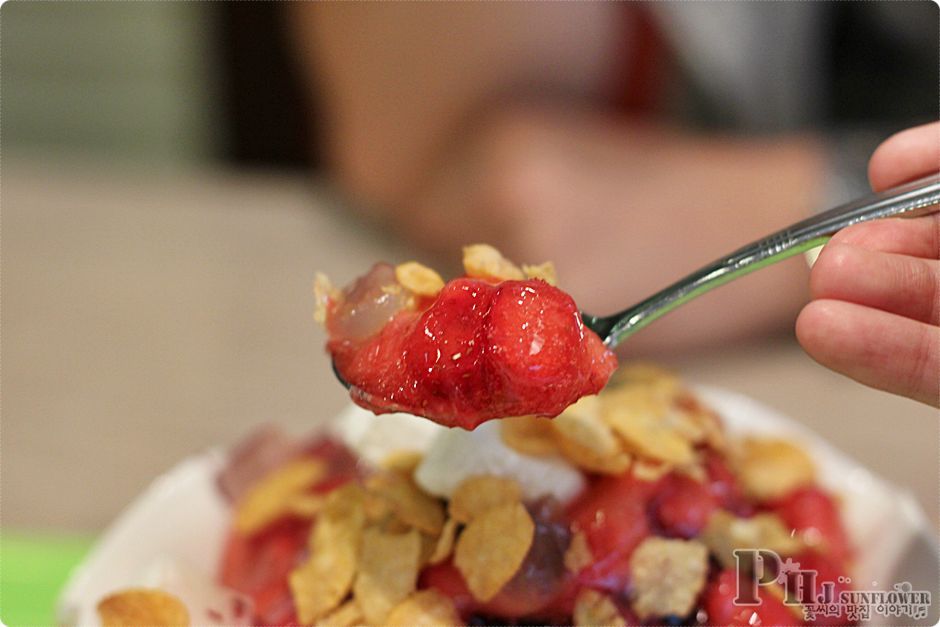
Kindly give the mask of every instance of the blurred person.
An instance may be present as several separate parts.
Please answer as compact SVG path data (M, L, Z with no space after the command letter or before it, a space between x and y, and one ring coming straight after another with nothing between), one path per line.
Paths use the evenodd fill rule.
M840 231L823 248L811 272L812 302L804 307L797 320L797 336L806 351L822 364L867 385L940 407L940 225L940 214L910 220L894 219L861 224ZM897 133L881 145L872 156L869 171L872 188L881 190L940 170L940 123L933 123Z
M857 149L818 132L827 85L821 62L828 3L467 3L296 3L291 6L296 41L322 105L327 156L341 185L374 219L431 252L452 258L461 245L485 240L520 261L554 260L564 286L587 312L608 313L630 305L709 260L861 191ZM806 267L792 261L761 272L681 309L626 344L630 352L682 348L783 329L806 299ZM886 21L901 39L910 38L911 19Z

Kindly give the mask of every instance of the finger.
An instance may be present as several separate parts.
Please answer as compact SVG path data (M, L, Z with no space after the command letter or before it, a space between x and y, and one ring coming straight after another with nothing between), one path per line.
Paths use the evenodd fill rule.
M886 219L854 225L836 233L829 243L851 244L883 252L902 254L931 259L940 259L940 213L912 219Z
M851 303L831 300L818 300L812 302L803 309L797 320L796 331L798 339L809 355L822 365L846 375L863 384L940 407L940 328L889 313Z
M823 249L812 270L810 282L811 293L814 299L829 299L845 301L878 309L932 325L940 325L940 261L874 251L856 246L830 243Z
M869 179L874 190L881 190L940 170L940 121L902 131L890 137L876 149L869 162Z

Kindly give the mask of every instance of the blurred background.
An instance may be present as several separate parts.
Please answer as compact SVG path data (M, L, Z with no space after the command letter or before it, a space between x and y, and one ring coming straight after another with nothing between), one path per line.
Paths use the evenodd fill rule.
M267 421L301 433L337 412L347 400L334 382L312 317L312 273L321 269L343 284L378 259L417 259L452 270L460 243L492 241L521 261L555 260L562 282L587 310L603 313L627 305L708 260L798 218L866 192L865 163L875 145L896 130L936 119L938 110L938 7L932 2L746 3L430 3L43 3L12 0L0 10L0 73L2 141L2 545L3 622L10 625L51 622L51 598L94 537L153 478L187 455L230 443ZM845 451L914 494L936 524L940 431L935 410L858 386L815 365L794 343L791 323L806 295L806 267L794 260L710 295L640 335L625 356L651 357L680 370L688 380L740 390L814 428Z

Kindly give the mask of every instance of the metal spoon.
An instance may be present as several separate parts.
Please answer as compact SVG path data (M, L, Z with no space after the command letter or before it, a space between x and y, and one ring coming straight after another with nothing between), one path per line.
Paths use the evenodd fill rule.
M709 291L745 275L821 245L842 229L857 223L892 217L913 218L937 212L940 208L940 172L921 179L852 201L787 227L739 249L690 274L633 306L613 315L601 317L582 313L584 324L600 337L611 350L628 337L674 309ZM348 388L349 384L341 377L334 364L334 372L341 383Z
M701 268L633 306L613 315L604 317L582 314L585 325L599 335L610 349L619 345L623 340L674 309L711 290L745 275L821 245L842 229L861 222L893 217L913 218L937 212L940 208L940 172L924 178L855 200L794 224L743 247Z

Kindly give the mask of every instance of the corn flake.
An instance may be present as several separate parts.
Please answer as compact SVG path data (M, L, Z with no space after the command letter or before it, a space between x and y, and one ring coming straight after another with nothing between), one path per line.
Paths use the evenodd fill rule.
M654 391L662 397L670 397L679 392L681 384L679 377L674 372L654 363L638 361L621 365L615 373L613 383L617 386L640 386Z
M578 530L572 535L570 545L565 552L563 557L565 566L568 571L575 574L594 563L594 557L588 542L586 535L582 530Z
M510 503L493 508L474 518L466 527L457 541L453 563L461 573L472 595L478 600L484 602L491 600L518 572L533 542L535 528L531 517L521 503Z
M407 475L397 472L391 471L373 475L367 482L367 487L371 493L384 501L398 520L429 535L437 535L441 532L445 518L443 505L440 501L424 492Z
M630 558L629 564L633 587L631 591L631 607L642 621L654 616L678 615L685 616L691 611L700 592L704 588L708 566L708 551L704 545L694 540L685 540L650 537L643 541L634 551Z
M364 616L361 609L355 599L350 599L328 614L317 623L318 626L329 627L351 627L363 624L364 620Z
M797 488L813 483L815 475L814 464L808 455L799 447L788 441L776 439L761 439L753 438L744 441L735 459L735 465L738 471L741 484L747 494L759 500L765 501L783 497Z
M494 247L484 244L478 244L463 247L463 264L465 272L468 277L498 280L521 280L525 278L523 271L513 263L507 259Z
M525 455L538 456L546 456L558 453L558 446L555 439L554 430L551 419L532 416L507 417L500 421L500 434L503 442L511 448Z
M421 543L420 533L415 529L403 534L390 533L374 527L365 530L362 537L361 554L358 573L353 588L355 598L360 607L367 622L375 625L384 624L390 611L415 590L420 565Z
M522 270L526 278L531 279L541 279L553 286L557 285L557 275L555 267L553 263L549 261L538 265L522 265Z
M396 280L406 289L419 296L432 297L437 295L444 286L444 281L436 271L415 261L411 261L397 265L395 271Z
M436 539L434 547L428 556L427 563L433 564L437 564L446 560L453 553L459 522L450 517L445 523L440 536Z
M570 407L552 421L557 443L563 455L580 467L590 471L608 474L622 474L629 466L631 458L623 449L621 443L612 430L600 417L600 408L603 402L596 396L586 396Z
M673 470L673 465L654 462L647 460L636 460L631 469L632 475L639 480L653 483Z
M479 475L467 478L457 486L449 503L449 513L452 518L459 522L467 523L475 517L501 505L516 503L521 500L521 488L518 483L511 479L492 475Z
M288 579L299 620L305 624L312 624L339 606L350 590L357 571L360 539L365 522L364 493L360 485L348 484L329 494L312 530L310 540L310 554L306 562L291 572Z
M417 467L423 459L424 455L420 452L407 450L402 450L388 454L382 461L381 465L384 470L395 472L411 477Z
M450 627L463 624L451 599L433 589L428 589L415 592L392 609L386 620L386 625L408 627Z
M290 514L300 518L311 519L315 517L322 508L326 500L325 496L321 494L309 493L300 493L291 496L286 503L285 510Z
M144 625L154 627L187 626L191 623L188 610L181 600L175 596L161 590L140 588L122 590L106 597L97 603L97 611L104 627L123 627L131 625Z
M321 459L303 458L289 463L271 472L249 489L236 508L234 523L236 528L242 533L248 535L254 534L284 515L289 513L291 501L324 478L327 473L326 464Z
M668 423L666 416L669 409L667 402L645 389L624 388L610 393L605 398L603 418L624 441L628 450L633 452L638 456L676 465L686 465L694 462L694 452L691 443L679 432Z
M687 392L682 392L675 398L674 409L685 422L684 428L691 430L690 439L697 444L704 443L717 450L723 450L727 444L720 420L714 412L700 403L697 399Z
M734 567L736 563L733 553L734 549L770 549L784 556L798 553L802 545L799 539L791 535L785 524L775 513L760 513L748 518L739 518L724 510L717 510L710 516L705 528L699 538L724 567Z
M577 595L573 612L573 622L576 627L622 627L627 624L614 602L605 594L589 588L583 588Z

